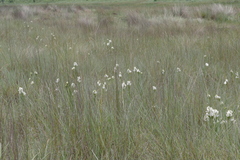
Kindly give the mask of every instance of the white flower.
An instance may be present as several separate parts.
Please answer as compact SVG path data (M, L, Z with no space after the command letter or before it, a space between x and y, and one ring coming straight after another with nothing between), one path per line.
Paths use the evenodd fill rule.
M71 87L74 88L77 86L73 83L71 83Z
M72 67L72 70L75 70L75 67Z
M55 82L58 83L59 83L60 79L58 77Z
M207 63L205 63L205 66L208 67L210 65Z
M237 72L235 73L236 77L234 78L239 78L239 73Z
M34 74L37 75L39 73L36 71L34 71Z
M79 66L78 65L77 62L74 62L73 65L75 67Z
M219 95L215 95L215 99L219 99L220 101L221 97Z
M127 69L127 73L131 73L133 72L129 69Z
M93 94L96 95L97 93L97 91L95 90L93 90Z
M122 89L125 89L126 87L127 86L125 82L123 82L122 85Z
M103 76L106 78L110 77L106 74Z
M113 45L111 48L112 49L114 49Z
M103 89L106 91L107 91L106 84L106 82L104 82L102 88Z
M237 121L233 118L231 118L230 121L234 123Z
M228 82L228 79L227 78L224 82L225 86Z
M207 114L205 114L204 117L204 121L209 121L209 118Z
M25 97L26 94L23 89L24 88L20 87L19 88L18 90L19 94L23 94Z
M209 94L207 94L207 97L210 98L212 96Z
M134 67L133 72L136 72L142 74L142 73L138 68Z
M219 117L219 111L215 109L211 108L213 107L208 106L207 109L205 117L205 119L207 119L206 116L208 116L210 118L214 118L214 119L218 117Z
M232 110L228 110L226 114L226 117L229 118L233 116L233 111Z
M155 92L157 90L156 86L154 86L152 87Z
M81 77L79 76L78 75L77 80L80 84L81 80Z
M30 81L32 82L29 84L33 85L34 83L34 81Z
M99 79L97 82L98 87L99 86L101 86L101 83Z
M139 70L135 67L134 66L133 72L137 72L135 71Z
M177 72L181 72L181 69L179 68L177 68Z
M165 74L165 70L161 70L163 71L160 73Z
M119 72L119 76L121 79L122 75L122 74L123 73Z
M224 124L228 122L226 120L222 120L220 123L220 124Z
M131 81L127 81L127 85L130 86L131 86Z

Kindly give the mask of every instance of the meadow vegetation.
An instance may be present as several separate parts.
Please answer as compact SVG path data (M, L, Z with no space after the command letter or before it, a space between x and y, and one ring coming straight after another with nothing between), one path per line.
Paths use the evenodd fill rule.
M0 6L0 98L0 159L10 160L67 159L163 159L176 160L197 159L240 159L239 109L240 101L239 90L240 80L239 75L240 43L239 10L238 5L222 4L176 4L160 3L126 3L119 5L110 4L62 5L49 4L41 5L32 5Z

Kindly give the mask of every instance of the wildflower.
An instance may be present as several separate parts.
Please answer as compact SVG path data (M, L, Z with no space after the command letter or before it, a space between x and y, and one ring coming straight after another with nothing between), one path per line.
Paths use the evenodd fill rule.
M207 94L207 97L210 98L212 96L209 94Z
M69 87L69 82L67 81L65 85L65 87Z
M221 97L219 95L215 95L215 99L219 99L220 101Z
M97 82L98 87L99 86L101 86L101 83L99 79Z
M34 74L37 75L39 73L36 71L34 71Z
M142 73L138 68L134 67L133 72L134 72L142 74Z
M106 91L107 91L106 86L106 82L104 82L102 88L103 89Z
M122 89L125 89L126 87L127 86L125 82L123 82L122 85Z
M93 90L93 94L96 95L97 93L97 91L95 90Z
M72 67L72 70L75 70L75 67Z
M127 81L127 85L126 83L127 86L131 86L131 81Z
M121 79L122 75L122 74L123 73L119 72L119 76Z
M238 79L239 77L239 73L237 72L235 73L236 77L234 77Z
M181 72L181 69L179 68L177 68L177 72Z
M73 83L71 83L71 87L74 88L77 86Z
M116 64L115 68L114 66L114 72L116 72L117 68L118 66L119 68L119 64Z
M127 69L127 73L129 73L129 74L133 72L129 69Z
M225 86L228 82L228 79L227 78L224 82Z
M155 86L153 86L153 90L156 91L157 89L157 87Z
M78 65L77 62L74 62L73 65L75 67L79 66Z
M232 110L228 110L226 114L226 117L229 118L233 116L233 111Z
M231 118L230 121L234 123L237 121L233 118Z
M224 124L228 122L226 120L222 120L220 123L220 124Z
M106 74L103 76L106 78L110 77Z
M164 74L165 72L164 68L161 73Z
M207 63L205 63L205 66L208 67L210 65Z
M208 118L217 119L215 118L219 117L219 111L215 109L211 108L213 107L208 106L207 109L206 113L204 117L204 120L207 121L210 119Z
M29 84L33 85L34 83L34 81L30 81L32 82Z
M207 114L205 114L204 117L204 121L209 121L209 118Z
M58 83L59 83L60 79L58 77L55 82Z
M80 84L81 80L81 77L79 76L78 75L77 80Z
M157 63L160 63L160 61L157 61Z
M111 48L112 49L114 49L113 45Z
M20 95L21 94L25 96L26 95L26 91L25 93L22 87L19 87L18 91Z

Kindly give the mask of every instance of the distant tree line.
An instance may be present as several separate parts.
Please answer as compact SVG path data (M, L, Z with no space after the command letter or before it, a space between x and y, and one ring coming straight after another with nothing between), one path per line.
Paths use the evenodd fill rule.
M13 3L15 1L13 0L9 0L10 3ZM1 0L1 1L3 4L5 0ZM34 4L36 0L33 0Z

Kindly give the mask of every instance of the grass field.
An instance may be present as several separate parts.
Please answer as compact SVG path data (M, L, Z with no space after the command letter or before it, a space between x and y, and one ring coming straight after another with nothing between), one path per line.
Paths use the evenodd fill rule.
M240 102L239 87L240 83L239 74L240 45L239 10L239 3L183 3L179 4L162 2L134 3L107 3L77 3L65 5L55 4L21 5L0 5L0 98L0 159L7 160L41 160L45 159L58 160L77 160L82 159L97 160L120 159L167 160L193 160L240 159L239 108Z

